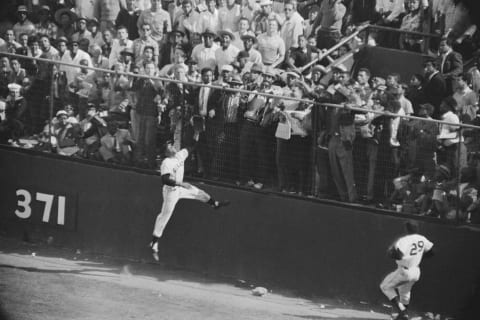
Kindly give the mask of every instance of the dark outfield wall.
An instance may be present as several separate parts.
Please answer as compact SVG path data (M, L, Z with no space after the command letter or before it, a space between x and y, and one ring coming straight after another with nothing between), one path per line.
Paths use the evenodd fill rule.
M205 189L220 198L229 198L232 205L221 211L215 211L200 203L189 201L180 202L166 231L161 247L162 253L168 260L191 269L227 275L252 281L257 284L275 284L285 288L321 295L341 295L373 302L381 302L383 298L377 286L384 275L395 267L385 254L385 250L394 238L403 232L404 217L386 215L324 202L304 200L222 187L204 185ZM135 172L112 169L0 148L0 230L13 237L29 236L35 239L44 239L51 235L59 245L107 254L137 258L150 258L148 247L155 217L162 205L160 177ZM438 253L434 259L424 261L421 280L414 288L413 308L451 311L460 309L467 302L480 269L480 232L463 227L424 221L422 225L423 233L434 242ZM58 213L61 207L65 208L64 221ZM60 197L64 197L66 206L58 205ZM45 204L52 202L50 210L45 210Z

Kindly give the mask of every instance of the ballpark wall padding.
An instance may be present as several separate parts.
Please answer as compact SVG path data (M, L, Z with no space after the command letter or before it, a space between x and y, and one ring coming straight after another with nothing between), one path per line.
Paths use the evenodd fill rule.
M307 294L326 296L342 296L365 301L381 302L383 298L378 286L383 277L394 268L394 262L387 258L386 249L393 240L404 232L403 224L409 216L389 214L317 200L304 200L298 198L205 184L199 186L220 199L229 199L232 205L216 212L200 202L184 200L179 203L166 230L160 246L161 254L166 260L188 269L245 280L260 285L271 285ZM154 221L162 202L160 176L98 166L71 160L7 148L0 148L0 231L9 236L44 240L51 236L57 245L120 257L139 259L151 259L148 243L150 239ZM456 312L469 302L473 287L480 275L480 232L474 228L449 224L441 221L424 219L420 221L422 232L434 243L438 254L422 264L422 278L413 291L413 307L448 312ZM65 200L63 221L59 225L58 212L60 196ZM51 213L45 217L46 194L52 196ZM29 218L25 218L25 207L31 207ZM23 190L27 190L31 197L28 204Z

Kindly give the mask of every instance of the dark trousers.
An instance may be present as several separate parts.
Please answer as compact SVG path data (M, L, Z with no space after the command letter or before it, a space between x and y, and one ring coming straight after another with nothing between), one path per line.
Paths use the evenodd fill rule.
M333 180L334 180L338 192L342 201L354 202L357 198L356 188L354 179L352 150L347 150L344 146L339 136L331 136L328 146L330 166Z
M139 124L139 129L137 145L135 151L135 159L140 162L146 161L149 167L154 168L156 167L156 154L157 122L157 118L153 116L142 115L137 113L137 117Z
M355 180L358 192L362 195L366 196L367 199L374 199L374 185L378 151L378 144L373 141L372 139L368 138L357 137L353 146L354 172Z

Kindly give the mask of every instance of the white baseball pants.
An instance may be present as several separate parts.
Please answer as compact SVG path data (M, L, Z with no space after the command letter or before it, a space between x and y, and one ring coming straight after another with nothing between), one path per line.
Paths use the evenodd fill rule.
M175 207L177 203L180 199L193 199L198 200L203 202L207 202L211 197L204 191L192 185L191 189L177 186L178 187L173 187L165 185L163 188L163 202L161 212L157 216L154 227L153 236L161 237L166 226L171 217Z
M408 305L410 301L411 289L414 284L419 280L420 276L420 270L418 267L406 268L399 266L396 270L386 276L380 285L380 288L387 297L390 300L397 296L397 289L398 291L399 299L401 304Z

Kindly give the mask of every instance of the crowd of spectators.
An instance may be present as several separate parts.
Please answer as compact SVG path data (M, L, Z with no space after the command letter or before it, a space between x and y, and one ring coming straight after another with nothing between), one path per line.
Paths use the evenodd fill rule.
M480 222L477 190L480 182L479 131L398 116L412 115L427 119L443 120L453 124L480 124L477 117L480 74L474 62L466 69L465 62L478 60L479 33L463 3L455 0L325 0L321 1L223 0L191 0L173 1L151 0L28 0L12 2L15 20L5 14L0 22L0 127L0 143L111 163L157 169L162 144L172 138L177 148L194 143L198 146L186 168L191 175L234 183L250 188L265 189L316 197L335 197L344 202L369 204L404 212ZM372 74L366 67L354 71L334 60L363 45L376 45L428 54L423 69L403 80L394 70L385 78ZM439 35L429 38L413 33L393 33L385 29L373 29L366 35L361 34L325 57L324 52L366 23L409 31ZM318 107L321 103L341 104L344 108ZM50 62L23 58L47 58ZM243 89L250 92L231 91L226 88Z

